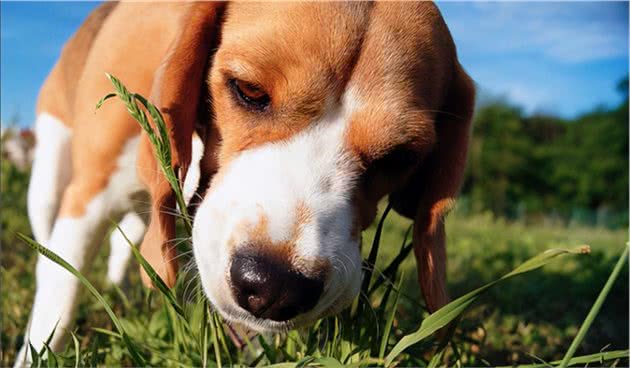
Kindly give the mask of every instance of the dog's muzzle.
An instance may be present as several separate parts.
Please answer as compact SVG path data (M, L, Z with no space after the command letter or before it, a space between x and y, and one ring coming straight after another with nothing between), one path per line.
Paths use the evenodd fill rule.
M261 254L251 251L244 251L234 254L230 268L230 285L235 298L238 304L257 318L268 319L275 321L287 321L300 314L310 311L317 303L322 293L324 281L320 278L310 278L296 270L287 262L277 257Z

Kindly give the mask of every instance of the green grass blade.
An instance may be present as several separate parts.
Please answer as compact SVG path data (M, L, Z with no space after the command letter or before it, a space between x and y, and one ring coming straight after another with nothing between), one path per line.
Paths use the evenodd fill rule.
M81 273L55 253L21 233L17 233L18 238L22 240L34 250L48 259L62 267L79 279L79 280L98 301L102 305L122 337L134 363L139 366L144 366L145 364L144 360L137 350L135 346L126 334L123 326L107 302L103 297L96 289Z
M550 249L528 260L510 272L499 279L485 285L456 299L432 314L425 319L417 331L402 338L389 353L385 360L385 366L390 365L397 356L410 346L421 341L448 324L456 318L485 291L496 284L509 278L523 273L528 272L543 266L558 256L568 254L582 254L590 252L590 248L582 246L574 249Z
M116 95L122 100L131 116L138 122L147 134L154 149L154 153L160 164L161 169L164 175L174 192L184 223L187 233L191 234L192 222L187 212L187 208L180 182L172 165L172 153L170 144L169 133L163 117L158 108L141 95L129 91L120 80L113 76L106 73L106 77L110 80L116 92L108 94L99 101L96 106L98 108L102 105L104 101ZM150 125L146 115L138 106L136 101L143 105L149 113L155 125L155 129Z
M91 330L109 336L117 338L121 338L123 337L119 334L115 332L108 330L96 327L92 327Z
M116 96L116 93L110 93L103 97L97 102L96 107L97 110L101 108L101 107L105 101Z
M373 272L373 268L376 267L376 260L378 255L378 251L384 222L388 214L392 207L389 203L382 215L377 227L367 261L365 263L367 267L365 272L364 277L362 284L361 291L363 295L367 295Z
M210 312L209 307L206 300L203 301L202 336L203 340L202 341L202 367L208 367L208 335L209 329L208 331L209 322L208 317Z
M141 103L148 111L158 130L160 143L159 148L159 153L158 157L161 162L162 170L174 191L179 208L183 218L188 233L190 234L192 226L191 220L187 211L187 206L183 197L183 193L180 182L172 166L172 155L169 137L165 122L161 113L157 107L149 102L142 96L138 94L133 94L133 97Z
M627 243L614 268L596 300L591 308L577 334L565 355L559 367L567 367L570 361L586 334L600 310L608 294L627 260L630 243Z
M401 242L400 250L396 256L384 270L376 279L370 289L369 288L368 296L371 296L373 292L379 288L382 283L393 278L398 270L401 264L406 258L410 252L413 247L413 243L407 243L408 238L411 233L413 229L413 225L410 225L405 232L402 243Z
M28 343L31 356L31 360L32 366L34 366L36 362L37 363L39 367L40 361L40 356L37 351L34 347L30 342ZM26 361L26 356L25 354L24 361Z
M604 352L571 358L568 363L568 366L580 365L583 366L592 363L599 363L619 359L630 359L630 350L618 350L616 351ZM560 364L563 362L559 360L548 363L524 364L525 365L500 366L496 368L544 368Z
M265 339L262 335L258 335L258 338L259 342L263 348L264 351L266 356L270 363L276 363L276 355L275 351L271 348Z
M48 349L48 347L55 333L59 323L59 319L55 324L52 330L52 331L44 342L42 347L39 352L39 355L42 356Z
M283 363L279 363L267 365L264 367L269 368L294 368L296 367L296 363L292 362L285 362Z
M372 358L366 358L351 364L345 364L344 366L347 368L372 367L377 366L381 366L384 364L382 359Z
M215 322L216 322L213 314L211 314L209 319L211 328L212 339L217 367L222 367L222 364L220 348L218 340L218 336L217 331L218 327Z
M46 353L46 366L49 368L53 368L57 367L58 364L56 355L49 346L48 344L44 344L44 348L43 348Z
M74 332L70 331L73 342L75 351L75 363L74 368L78 368L80 363L80 344L77 337Z
M157 288L180 317L186 319L183 309L177 301L172 291L165 283L149 263L141 254L137 247L126 235L122 229L118 224L115 224L117 230L121 233L125 240L131 248L133 256L145 271L151 280L155 288Z
M404 273L401 272L401 274L393 304L389 315L386 322L383 334L379 352L379 359L383 359L385 355L385 351L387 347L391 330L399 301L401 290L402 285L404 278Z
M444 348L438 350L436 354L434 354L429 363L427 367L428 368L437 368L442 362L443 357L445 352Z
M570 359L567 366L578 365L585 365L591 363L600 363L604 361L608 361L618 359L630 359L630 350L623 350L617 351L605 352L594 354L577 357ZM551 364L556 364L560 363L559 361L555 361Z
M300 368L308 366L309 364L315 360L315 358L311 356L307 356L297 361L299 362L295 363L295 368Z
M125 310L129 310L131 307L131 305L127 296L120 287L119 285L112 283L109 286L113 288L118 296L119 296L123 304Z
M221 347L225 353L228 361L228 366L233 366L233 364L231 356L228 345L226 340L224 328L222 326L224 325L221 320L218 314L217 313L213 313L214 317L216 321L217 331L217 336Z
M317 358L313 360L310 364L316 364L326 368L344 368L344 365L336 359L331 357L320 357L322 358Z
M413 248L413 243L410 243L404 246L403 246L401 250L392 261L384 270L375 281L369 291L367 295L372 295L382 284L384 282L391 278L399 268L402 263L407 257L410 253Z
M97 338L93 340L93 341L90 348L90 363L87 365L93 367L97 367L98 363L98 343L99 339Z
M115 91L115 95L118 95L125 105L128 111L133 118L139 122L144 130L151 130L150 126L143 111L139 109L139 108L135 102L133 96L119 80L106 72L106 76L110 81L114 87ZM103 101L103 102L109 98L113 97L111 93L103 97L99 102ZM155 139L150 134L150 138L153 144ZM102 104L97 103L96 107L99 108Z

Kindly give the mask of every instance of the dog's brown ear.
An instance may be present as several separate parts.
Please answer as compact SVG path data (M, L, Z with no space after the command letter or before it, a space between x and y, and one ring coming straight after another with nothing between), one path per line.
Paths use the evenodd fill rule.
M475 92L473 82L457 62L454 68L454 76L443 107L438 115L435 123L436 137L436 145L423 161L402 190L391 194L390 199L397 212L414 219L413 240L419 279L425 301L430 312L434 312L448 302L446 287L446 260L445 237L443 218L453 204L463 180L467 156L470 128L474 106Z
M218 47L220 23L225 4L219 3L200 2L190 3L180 23L178 32L154 78L150 99L162 112L170 137L173 167L182 182L191 159L191 148L192 136L197 120L201 101L204 95L201 90L205 87L205 75L211 59L211 53ZM175 284L177 268L175 243L171 242L175 236L175 210L176 200L173 192L161 170L147 135L143 132L141 138L138 160L139 176L147 187L151 197L151 217L149 226L141 247L142 254L166 283L170 286ZM142 279L146 285L151 286L151 281L141 268Z

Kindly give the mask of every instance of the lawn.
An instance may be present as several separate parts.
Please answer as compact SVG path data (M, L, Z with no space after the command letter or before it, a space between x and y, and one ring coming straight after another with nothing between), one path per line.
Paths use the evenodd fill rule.
M569 248L583 244L591 245L591 254L558 257L541 269L516 277L492 288L466 312L441 360L431 361L435 348L435 340L426 340L412 346L395 361L402 365L424 365L439 362L469 366L526 364L562 359L577 331L611 271L627 240L627 231L587 227L568 227L557 224L528 224L497 219L486 213L463 214L456 209L447 219L449 288L453 297L459 296L498 278L531 257L549 248ZM108 247L107 241L87 276L113 308L132 340L140 346L151 365L166 366L233 364L264 365L289 360L326 365L332 362L307 357L346 356L346 363L378 364L378 360L366 359L378 355L383 333L397 297L400 294L387 350L403 336L415 331L426 316L415 276L415 262L410 255L400 266L398 275L403 274L400 293L391 292L384 308L379 305L392 280L388 280L374 294L357 320L348 310L338 317L322 320L313 328L283 336L255 337L245 348L238 350L223 334L222 323L205 312L203 299L195 286L194 269L184 275L177 289L177 299L185 309L187 320L182 323L157 292L149 292L141 286L136 263L131 267L127 280L120 290L106 284L104 278ZM25 192L27 175L2 162L2 234L1 285L2 313L0 366L13 363L16 348L21 345L34 291L33 271L37 254L14 236L16 232L30 233L25 213ZM81 299L75 331L82 365L131 365L132 361L121 339L108 331L116 330L102 305L86 292ZM628 348L628 269L626 265L575 356ZM399 253L409 222L391 213L384 225L375 276ZM367 256L374 233L373 228L364 233L364 251ZM66 364L74 365L74 341L69 340ZM191 330L191 326L210 326L210 330ZM627 360L605 362L627 365Z

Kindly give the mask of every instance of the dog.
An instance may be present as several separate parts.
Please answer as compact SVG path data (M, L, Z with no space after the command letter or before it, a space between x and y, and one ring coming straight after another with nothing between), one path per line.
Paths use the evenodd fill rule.
M177 269L175 238L175 194L161 171L148 138L121 103L107 102L96 112L95 103L113 89L104 72L118 77L131 90L147 97L162 111L170 136L172 164L181 181L189 183L188 197L196 198L192 235L193 253L205 294L222 317L255 330L284 331L313 323L318 318L338 312L356 298L361 284L360 233L374 221L378 202L387 195L392 209L414 221L413 238L419 281L428 309L432 312L447 303L444 216L452 206L463 179L475 93L475 86L458 61L454 43L436 5L426 2L396 3L364 2L334 3L105 3L96 9L67 44L42 88L37 106L36 132L38 144L28 196L28 209L35 238L82 272L87 272L113 218L133 241L140 243L143 255L167 284L174 285ZM36 267L37 288L26 338L38 350L57 324L50 346L56 351L63 345L63 331L71 327L79 284L77 278L41 256ZM109 279L119 283L128 254L120 234L113 236ZM150 286L151 280L143 273L143 281Z

